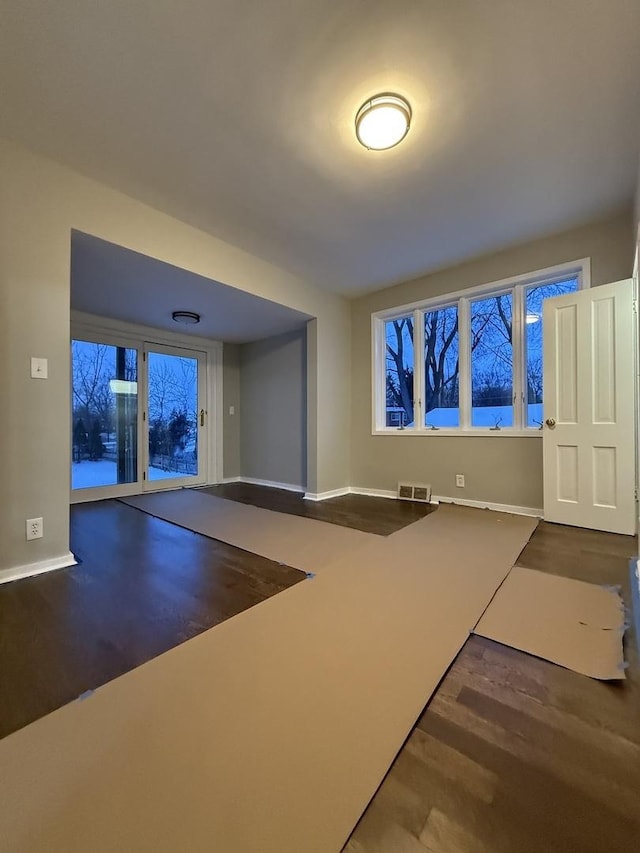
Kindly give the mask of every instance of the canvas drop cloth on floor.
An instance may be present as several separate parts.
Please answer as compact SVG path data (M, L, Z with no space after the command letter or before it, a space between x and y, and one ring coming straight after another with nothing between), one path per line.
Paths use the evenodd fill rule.
M119 499L124 503L162 519L242 549L307 572L316 572L334 561L372 541L381 541L379 536L321 521L277 512L217 497L198 491L184 489Z
M3 853L174 853L181 850L191 853L338 853L425 705L537 525L533 519L444 505L435 513L388 537L368 537L309 579L257 605L0 741L0 821Z
M602 680L624 679L623 636L625 625L624 606L618 590L515 566L510 572L476 627L474 633L542 658L587 676Z

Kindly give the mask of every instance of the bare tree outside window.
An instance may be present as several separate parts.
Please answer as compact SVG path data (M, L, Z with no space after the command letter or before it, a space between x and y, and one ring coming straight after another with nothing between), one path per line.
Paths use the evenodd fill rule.
M543 303L545 299L565 295L576 291L578 287L578 280L574 278L567 281L531 287L527 289L525 303L525 315L526 331L525 335L526 357L526 373L527 387L526 391L527 409L527 426L533 427L541 424L543 419L543 325L542 321Z
M134 482L137 478L137 353L135 349L73 339L71 348L72 364L72 488L83 488Z
M404 317L390 321L385 324L386 354L386 426L412 426L414 419L414 353L413 338L414 330L412 317Z
M197 388L198 384L198 359L152 352L148 352L148 372L149 426L148 439L150 467L160 472L153 478L161 479L163 474L191 476L197 474L198 432Z
M459 425L459 333L458 312L457 305L425 313L425 425L437 425L428 417L435 409L440 411L437 426L449 426L454 427Z
M471 425L500 427L513 426L513 365L512 292L471 302L471 333L472 345L471 368L472 413Z

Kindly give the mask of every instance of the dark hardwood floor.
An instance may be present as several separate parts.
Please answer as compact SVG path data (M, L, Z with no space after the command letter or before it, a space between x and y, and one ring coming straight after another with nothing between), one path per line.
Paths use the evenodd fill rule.
M347 853L634 853L640 849L640 674L635 639L629 632L625 639L626 658L630 663L627 681L615 685L597 682L485 639L471 637L420 718L346 846ZM6 734L303 578L302 573L176 527L114 500L72 508L72 548L84 561L79 567L0 586L0 734ZM637 550L635 539L541 523L518 561L520 565L598 583L621 583L626 602L630 603L628 560ZM429 507L352 495L315 506L290 493L234 484L213 490L213 494L386 534L424 515Z
M212 495L285 513L314 519L360 530L366 532L386 536L422 518L438 507L422 503L375 498L358 495L347 495L318 502L305 500L301 493L242 483L231 483L218 486L208 487L199 490Z
M209 628L304 579L304 573L172 525L114 500L77 505L71 508L71 543L73 552L83 561L77 566L0 586L0 738Z
M625 638L625 657L630 663L627 681L614 684L600 683L475 635L470 638L420 718L346 846L345 853L599 853L634 853L640 849L640 675L635 637L629 632ZM597 583L621 584L626 603L630 603L628 562L638 548L633 538L541 523L518 561L519 565Z

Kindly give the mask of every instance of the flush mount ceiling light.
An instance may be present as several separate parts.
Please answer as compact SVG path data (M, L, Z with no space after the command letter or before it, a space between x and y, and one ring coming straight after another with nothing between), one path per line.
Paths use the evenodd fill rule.
M356 135L360 143L369 150L385 150L393 147L403 140L409 130L412 114L411 107L407 101L397 94L385 93L370 98L361 106L356 115L355 123Z
M186 311L174 311L172 314L172 318L175 322L187 325L194 325L199 323L201 318L198 313Z

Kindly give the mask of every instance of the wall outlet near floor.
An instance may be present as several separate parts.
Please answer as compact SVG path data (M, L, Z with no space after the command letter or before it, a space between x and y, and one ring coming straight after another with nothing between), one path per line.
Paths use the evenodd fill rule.
M462 474L457 474L456 473L455 478L456 487L464 488L465 486L465 476Z
M43 538L43 518L26 519L26 539L29 540Z

